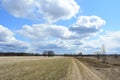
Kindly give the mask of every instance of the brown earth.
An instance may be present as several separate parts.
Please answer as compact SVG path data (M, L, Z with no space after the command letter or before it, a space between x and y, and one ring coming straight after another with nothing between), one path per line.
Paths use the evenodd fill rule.
M84 65L84 63L80 61L78 61L78 60L74 58L75 59L72 59L73 64L72 67L71 79L68 80L104 80L102 79L96 74L91 70L90 69L88 66Z

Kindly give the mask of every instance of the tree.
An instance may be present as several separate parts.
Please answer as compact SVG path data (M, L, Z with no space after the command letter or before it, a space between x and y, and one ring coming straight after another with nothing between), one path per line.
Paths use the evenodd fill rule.
M49 57L54 56L54 51L48 51L48 55Z
M102 61L104 64L107 60L106 52L105 49L105 45L103 43L101 50L102 57Z
M82 52L80 52L76 55L78 56L82 56Z
M55 55L54 51L44 51L42 55L45 56L46 56L50 57Z
M116 52L114 55L114 58L118 59L116 58L118 58L118 54Z
M45 56L47 56L47 51L44 51L42 55Z
M98 61L100 58L100 51L96 51L95 54Z

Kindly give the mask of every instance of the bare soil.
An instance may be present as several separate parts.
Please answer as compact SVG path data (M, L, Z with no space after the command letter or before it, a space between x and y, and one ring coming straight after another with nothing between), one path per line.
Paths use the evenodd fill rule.
M74 58L72 58L72 64L69 70L69 74L68 79L65 80L105 80L105 78L103 79L98 76L100 75L98 75L89 68L89 66L86 66L83 62L78 60Z

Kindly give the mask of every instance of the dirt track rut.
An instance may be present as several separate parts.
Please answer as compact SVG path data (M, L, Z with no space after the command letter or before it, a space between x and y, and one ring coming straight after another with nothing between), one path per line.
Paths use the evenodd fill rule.
M73 65L71 69L72 70L71 73L71 79L68 80L102 80L100 77L93 72L86 66L80 61L79 61L76 59L72 59Z

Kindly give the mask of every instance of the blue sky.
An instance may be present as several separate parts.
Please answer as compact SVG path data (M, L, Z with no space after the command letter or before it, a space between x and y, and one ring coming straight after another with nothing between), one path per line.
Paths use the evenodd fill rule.
M53 50L57 53L75 53L79 52L90 53L100 50L101 46L104 44L106 49L106 53L119 53L120 51L120 44L119 46L120 40L120 29L119 24L120 26L119 13L120 15L119 7L120 1L118 0L109 0L111 1L105 0L63 0L65 1L59 0L0 0L0 51L7 52L5 51L16 52L37 52L41 53L45 50Z

